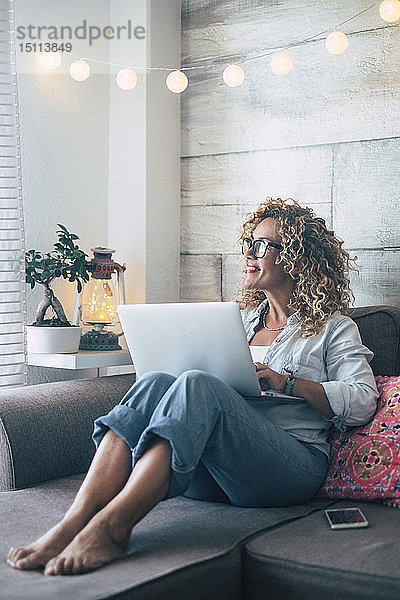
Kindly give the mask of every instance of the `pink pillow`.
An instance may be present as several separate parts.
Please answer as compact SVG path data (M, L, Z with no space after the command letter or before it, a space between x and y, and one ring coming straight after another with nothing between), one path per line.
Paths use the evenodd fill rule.
M376 413L370 422L362 427L354 427L343 433L337 430L331 430L329 441L331 446L331 456L330 465L326 479L317 496L321 497L355 499L366 501L380 501L388 505L400 508L400 377L375 377L377 388L380 394Z

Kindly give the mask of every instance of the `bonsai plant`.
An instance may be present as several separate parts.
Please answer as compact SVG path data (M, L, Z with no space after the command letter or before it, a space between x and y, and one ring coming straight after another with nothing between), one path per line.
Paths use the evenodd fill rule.
M45 297L38 307L34 326L71 326L67 319L63 308L50 286L51 282L60 276L72 282L77 281L78 293L82 288L82 281L88 282L89 278L86 259L87 254L81 250L74 242L79 239L78 235L69 232L64 225L58 224L58 242L54 243L55 250L45 254L35 250L26 251L25 261L26 281L33 289L37 283L43 285ZM49 319L44 318L47 311L51 306L56 315Z
M82 289L82 282L87 282L89 278L88 264L86 260L87 254L80 249L75 243L79 238L76 234L70 233L64 225L58 224L59 230L57 230L58 240L54 245L54 250L44 253L34 250L27 251L25 257L25 265L26 281L33 289L36 284L43 285L45 297L39 305L36 314L35 321L32 326L28 327L28 345L33 343L33 334L35 341L38 336L32 333L32 328L72 328L78 331L75 337L79 346L80 327L73 327L68 321L61 303L55 295L50 286L55 279L61 277L71 282L76 282L79 293ZM41 344L42 349L30 350L38 352L70 352L76 350L56 350L52 347ZM51 307L55 315L49 318L44 318Z

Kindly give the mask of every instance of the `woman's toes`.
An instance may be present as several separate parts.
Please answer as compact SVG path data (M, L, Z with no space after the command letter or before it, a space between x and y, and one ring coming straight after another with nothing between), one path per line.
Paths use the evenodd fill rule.
M66 558L62 556L60 556L57 561L55 567L55 575L65 575L64 565L65 565Z
M11 547L8 553L7 558L7 563L11 566L13 566L14 562L15 548Z
M67 575L65 567L66 557L60 555L55 557L46 564L44 572L44 575L56 576L59 575Z
M7 555L7 561L12 560L12 557L15 551L15 548L14 547L10 547L9 551Z
M44 571L44 575L54 575L56 574L55 569L57 558L53 558L47 562Z
M23 562L21 562L25 557L28 554L25 552L15 551L10 555L9 555L7 559L7 563L11 566L15 568L23 568Z
M74 574L73 568L74 566L74 561L72 557L70 557L66 559L63 565L63 574L66 575L70 575Z
M26 556L22 555L14 561L15 568L19 569L32 570L37 569L43 566L43 560L41 556L41 553L37 551L38 552L32 552Z
M25 569L26 567L26 559L22 558L15 561L13 566L18 569Z
M81 574L86 573L92 570L97 568L94 563L89 560L85 557L79 557L75 562L74 569L74 573L77 574Z
M7 560L8 563L12 566L14 566L16 562L20 559L25 557L28 553L29 555L29 550L24 548L11 548L8 555Z

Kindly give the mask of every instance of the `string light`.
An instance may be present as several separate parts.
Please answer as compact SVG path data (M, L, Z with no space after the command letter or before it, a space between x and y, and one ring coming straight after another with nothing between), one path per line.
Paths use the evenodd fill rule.
M291 57L285 53L281 52L274 55L270 61L270 65L273 72L278 75L285 75L291 71L293 64Z
M290 72L293 66L292 58L283 51L299 46L327 35L325 42L327 50L333 54L341 54L347 50L349 41L347 35L337 29L375 7L379 6L379 14L385 21L393 23L400 19L400 0L378 0L340 23L332 30L325 30L303 39L278 48L263 49L240 58L243 62L271 56L270 65L273 72L279 75L284 75ZM90 67L85 61L99 63L115 67L122 67L117 76L117 82L124 77L126 77L125 83L122 83L121 89L133 89L138 81L134 70L155 71L169 71L166 81L167 88L174 93L181 93L188 87L188 79L184 72L199 69L209 69L214 67L218 64L224 63L227 57L218 57L203 59L200 64L189 66L183 66L179 69L166 67L145 67L124 65L88 58L82 58L70 52L68 56L75 56L79 59L72 64L70 68L71 76L78 81L83 81L90 76ZM222 76L225 84L231 87L237 87L243 83L245 75L242 68L234 64L230 64L224 68ZM121 71L128 71L134 75L124 76L120 75ZM123 87L125 85L133 87Z
M348 37L343 32L334 30L336 31L331 32L326 39L326 49L331 53L336 55L344 53L347 49L349 44Z
M75 80L80 82L85 80L89 77L90 73L90 68L87 62L83 60L79 60L73 62L70 66L69 70L71 77Z
M239 65L231 64L224 69L223 74L223 79L225 83L228 87L238 87L243 83L245 76L243 69Z
M60 53L56 52L47 52L39 53L38 57L38 61L40 66L43 70L54 70L60 66L61 62L61 57Z
M188 78L182 71L176 70L173 71L167 76L166 81L167 88L174 93L181 93L187 88L188 84Z
M400 0L384 0L379 7L379 13L382 19L388 22L395 22L400 19Z
M130 69L126 68L121 70L117 73L116 80L117 85L122 89L127 91L132 89L136 86L138 78L135 72Z

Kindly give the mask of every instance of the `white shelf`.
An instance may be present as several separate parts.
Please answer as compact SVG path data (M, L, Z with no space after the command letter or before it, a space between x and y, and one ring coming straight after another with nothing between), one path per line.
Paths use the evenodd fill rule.
M45 367L69 369L78 369L95 368L132 365L132 360L129 351L124 349L113 351L100 351L96 352L80 350L76 353L66 354L28 353L28 365Z

